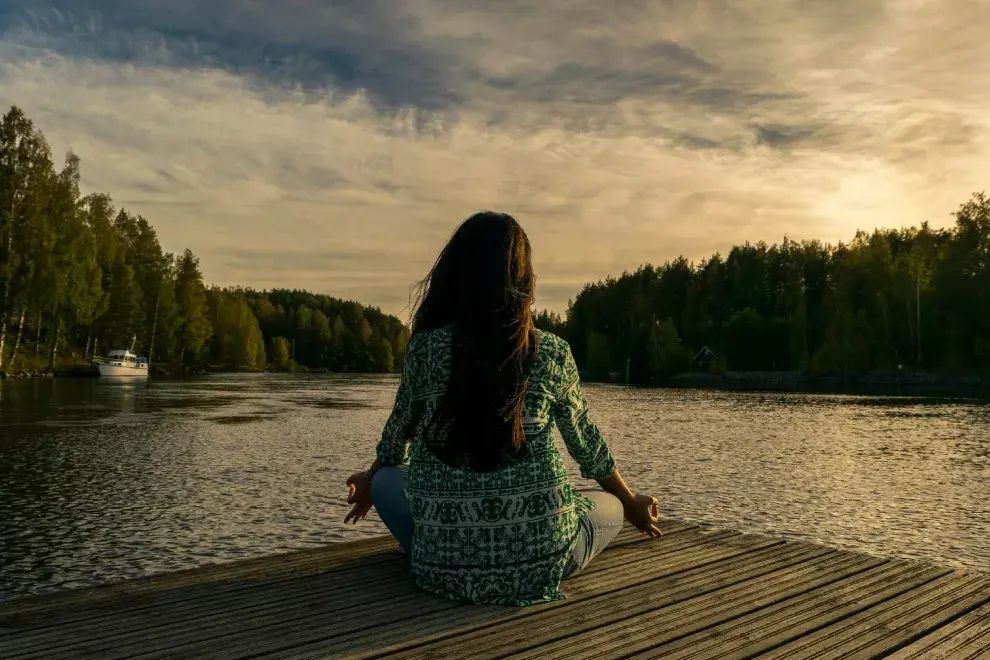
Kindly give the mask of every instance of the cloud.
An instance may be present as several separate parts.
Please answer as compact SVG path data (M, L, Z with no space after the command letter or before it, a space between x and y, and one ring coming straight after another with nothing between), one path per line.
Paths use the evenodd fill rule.
M744 240L847 239L857 228L950 222L949 213L985 184L990 162L990 49L981 28L990 4L978 0L938 3L925 0L761 3L715 0L606 3L436 0L336 2L216 0L205 5L187 0L54 0L46 5L0 0L0 104L20 104L40 125L58 152L70 148L83 158L84 183L149 219L170 251L190 247L201 256L206 277L220 284L308 287L402 311L411 284L423 275L456 222L482 207L515 212L532 236L540 279L540 302L561 311L584 282L683 255L696 259Z

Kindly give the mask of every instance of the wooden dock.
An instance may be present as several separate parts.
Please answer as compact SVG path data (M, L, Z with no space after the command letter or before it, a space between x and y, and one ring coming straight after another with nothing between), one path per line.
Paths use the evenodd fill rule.
M388 657L415 658L716 658L990 658L990 575L835 550L819 546L665 521L665 538L649 543L628 529L581 574L565 582L566 600L523 609L463 605L424 594L412 585L405 559L393 553L394 543L383 538L175 573L88 590L14 600L0 607L0 656L3 660L109 658L278 658L287 660Z

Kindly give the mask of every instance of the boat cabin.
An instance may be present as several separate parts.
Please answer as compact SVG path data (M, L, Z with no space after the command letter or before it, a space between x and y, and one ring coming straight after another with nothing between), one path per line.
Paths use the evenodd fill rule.
M132 367L137 368L147 368L147 358L139 358L134 352L127 350L111 350L108 354L107 363L111 365Z

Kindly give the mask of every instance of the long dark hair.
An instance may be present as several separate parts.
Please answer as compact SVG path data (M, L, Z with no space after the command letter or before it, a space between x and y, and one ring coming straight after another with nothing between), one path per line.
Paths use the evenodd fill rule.
M493 471L520 453L524 444L523 411L529 365L536 348L531 309L535 284L529 240L519 223L510 215L486 211L471 216L456 230L425 279L420 283L412 326L413 335L450 326L453 338L451 374L446 391L433 415L426 440L428 448L444 463L481 472Z

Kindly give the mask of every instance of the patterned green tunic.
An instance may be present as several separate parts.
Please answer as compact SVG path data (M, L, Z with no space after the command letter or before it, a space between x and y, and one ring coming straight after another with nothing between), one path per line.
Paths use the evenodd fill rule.
M487 604L524 605L563 598L559 587L567 560L578 533L578 515L594 507L594 502L572 490L561 456L555 448L553 430L556 424L583 477L601 480L614 474L615 462L597 427L589 420L587 405L582 396L577 368L568 343L549 333L539 332L536 356L528 381L523 423L526 439L523 457L496 471L485 474L453 468L438 461L421 440L450 376L452 331L448 328L417 334L409 343L395 405L376 450L378 459L383 465L408 465L408 492L415 526L410 555L413 573L420 587L449 598Z

